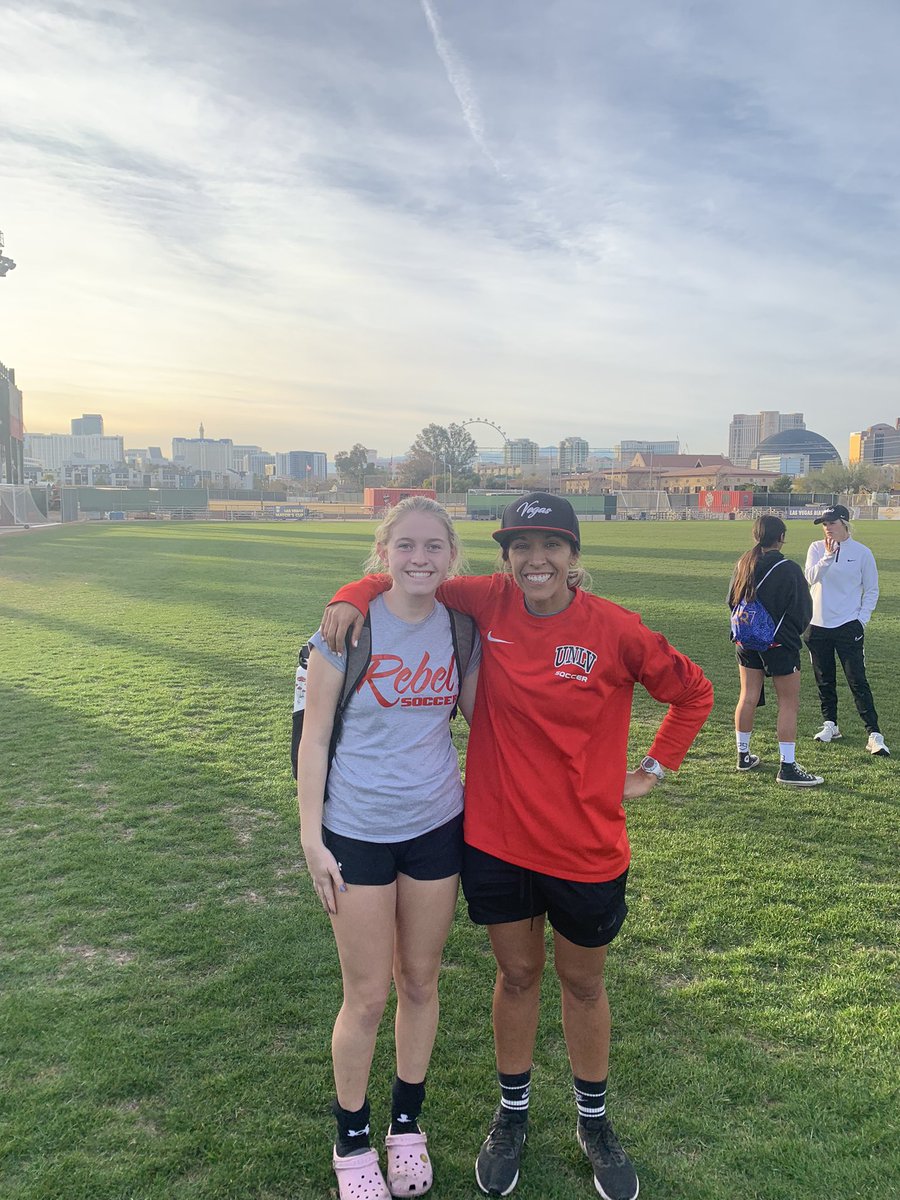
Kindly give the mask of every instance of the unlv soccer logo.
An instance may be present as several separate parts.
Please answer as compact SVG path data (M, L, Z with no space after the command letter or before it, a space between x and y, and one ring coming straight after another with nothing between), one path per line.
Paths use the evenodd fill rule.
M555 674L561 677L576 679L587 683L589 674L597 659L597 654L584 647L572 645L556 646L554 658ZM576 668L568 670L564 668Z

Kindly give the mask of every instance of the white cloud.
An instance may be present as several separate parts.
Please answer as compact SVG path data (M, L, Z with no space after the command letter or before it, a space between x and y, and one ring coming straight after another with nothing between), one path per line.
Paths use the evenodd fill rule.
M674 5L522 4L515 23L504 5L372 9L350 3L341 16L315 3L226 12L188 2L176 9L125 4L8 4L4 28L13 51L0 78L0 149L4 166L0 222L20 269L0 283L0 358L18 368L30 428L60 427L85 405L143 445L205 424L218 437L335 450L354 440L401 452L424 423L479 412L543 443L575 432L602 446L625 436L682 434L694 449L722 449L731 411L795 407L844 451L849 426L890 418L899 351L896 80L889 47L898 21L890 7L864 2L855 19L836 9Z

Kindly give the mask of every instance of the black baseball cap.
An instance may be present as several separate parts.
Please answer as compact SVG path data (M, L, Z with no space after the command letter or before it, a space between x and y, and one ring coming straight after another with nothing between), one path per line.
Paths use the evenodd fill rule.
M850 519L850 514L847 508L842 505L835 505L823 512L813 520L815 525L839 521L848 522Z
M493 538L502 545L506 544L515 533L534 531L560 533L572 542L575 550L580 552L580 531L578 519L571 504L561 496L540 492L535 492L516 498L506 507L501 518L501 527L492 534Z

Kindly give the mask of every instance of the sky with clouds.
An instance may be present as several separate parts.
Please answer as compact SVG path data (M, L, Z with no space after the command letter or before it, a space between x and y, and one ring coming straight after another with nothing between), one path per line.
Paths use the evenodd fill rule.
M18 268L0 281L0 360L16 368L31 432L67 431L69 417L96 411L133 446L196 433L280 449L338 450L360 441L384 454L404 452L423 424L486 416L509 434L547 444L575 434L602 448L624 437L676 437L695 452L724 452L733 411L798 410L845 455L849 431L900 416L900 6L893 0L694 0L379 0L70 0L5 0L0 7L0 228ZM496 446L500 437L484 426L471 429L480 446Z

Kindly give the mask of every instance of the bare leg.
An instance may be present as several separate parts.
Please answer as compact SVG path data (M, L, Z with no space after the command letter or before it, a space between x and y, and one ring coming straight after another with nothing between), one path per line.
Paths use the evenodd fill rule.
M789 675L773 676L773 682L778 702L777 733L779 742L796 743L797 734L800 694L800 672L797 671Z
M611 1024L609 1003L603 978L608 946L588 948L575 945L558 933L554 933L555 965L562 991L562 1019L568 1054L573 1073L578 1078L595 1081L605 1080L608 1073Z
M541 980L545 959L543 916L510 923L489 926L488 930L497 965L497 972L493 1001L493 1021L497 1070L504 1074L517 1074L531 1070L539 1013Z
M352 886L339 898L338 911L332 920L342 970L344 999L333 1029L332 1052L337 1099L342 1107L353 1112L361 1108L364 1102L377 1032L389 992L394 944L397 885L383 886Z
M764 680L764 671L744 667L740 663L738 667L740 677L741 689L735 712L735 728L737 732L749 733L753 731L756 710Z
M458 885L458 874L439 880L420 881L399 874L397 881L396 941L394 956L393 973L397 994L395 1036L398 1076L409 1084L424 1081L433 1046L439 1017L438 980L443 949L454 915Z

